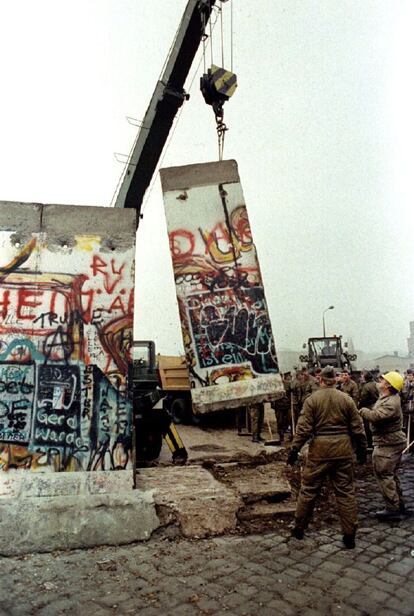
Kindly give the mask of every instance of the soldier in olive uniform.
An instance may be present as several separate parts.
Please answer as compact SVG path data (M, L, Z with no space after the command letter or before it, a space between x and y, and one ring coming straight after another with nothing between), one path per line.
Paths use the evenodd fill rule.
M359 397L359 391L357 383L353 380L351 378L350 374L348 370L343 370L341 374L340 389L343 392L347 394L352 398L356 405L358 405Z
M302 481L295 516L295 526L291 534L301 540L312 516L315 501L320 492L323 481L327 478L331 479L334 490L343 533L343 543L348 548L355 548L355 535L357 524L357 508L354 491L353 442L355 443L358 462L363 463L366 459L366 439L362 421L351 397L335 389L336 377L334 368L327 366L320 373L320 389L307 398L298 421L297 430L288 459L288 464L294 464L303 445L310 439L308 454L302 476Z
M371 409L376 402L379 396L379 390L376 382L374 381L372 373L364 370L362 373L362 377L363 381L360 389L359 400L359 408L365 407Z
M248 410L250 414L251 423L252 429L252 442L257 443L261 443L265 441L261 436L261 432L263 427L264 415L264 405L265 404L261 403L254 404L248 405Z
M406 512L401 488L398 476L398 470L400 466L402 453L406 445L406 438L402 429L403 419L399 393L403 386L404 379L397 371L391 371L381 376L379 384L380 396L372 409L362 407L359 412L362 417L370 422L372 431L374 448L372 458L374 474L376 478L386 505L386 509L376 512L376 518L383 520L393 520L400 519L401 513Z
M294 414L295 424L296 424L303 407L304 402L311 394L314 391L318 388L318 384L317 379L310 375L307 368L302 368L301 371L297 372L296 377L292 383L293 410Z
M412 369L407 369L403 387L401 394L401 399L404 424L404 430L407 436L407 444L410 445L414 439L414 427L413 423L414 405L414 374ZM411 452L413 448L411 445L407 451Z
M292 407L294 422L296 425L300 411L302 407L302 393L301 386L302 372L297 371L291 383L290 392L291 390L291 395Z
M275 418L276 418L278 434L281 442L284 441L285 434L290 427L291 423L291 382L290 373L284 373L283 377L284 395L272 402L271 405L275 412Z
M379 396L379 390L376 382L374 381L372 373L364 370L361 375L362 381L360 391L358 408L360 409L364 407L367 408L372 409ZM368 421L364 418L364 425L369 449L372 449L372 435L370 425Z

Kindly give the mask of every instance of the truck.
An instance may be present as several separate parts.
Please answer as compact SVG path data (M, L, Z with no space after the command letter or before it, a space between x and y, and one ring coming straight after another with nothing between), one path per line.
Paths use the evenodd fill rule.
M172 356L157 354L157 366L159 378L162 389L165 393L163 400L163 407L169 414L175 424L192 423L197 421L196 416L192 414L191 392L189 374L186 360L184 356Z
M159 457L163 437L171 451L173 462L185 462L188 456L184 445L174 425L174 417L168 406L163 403L170 389L172 380L168 369L163 368L161 378L158 366L154 341L134 341L132 345L132 360L129 366L129 393L134 413L135 449L135 461L138 466L143 465Z
M352 372L356 369L352 362L356 361L358 355L347 352L348 343L342 343L342 336L333 336L325 337L313 337L308 339L307 343L303 343L303 348L307 350L307 354L302 354L299 358L301 362L305 364L308 369L323 368L328 365L341 369L347 369Z

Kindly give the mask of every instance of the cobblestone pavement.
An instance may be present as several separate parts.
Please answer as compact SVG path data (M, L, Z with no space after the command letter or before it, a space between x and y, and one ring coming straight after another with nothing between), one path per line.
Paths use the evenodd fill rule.
M237 535L201 540L188 540L158 536L149 542L120 547L35 555L17 558L1 558L2 575L0 579L0 614L56 616L60 614L87 615L136 614L140 616L171 615L181 616L226 614L263 616L272 615L362 615L389 616L414 614L414 517L407 517L402 522L380 523L368 516L368 512L382 505L368 465L359 470L358 489L361 512L357 548L353 550L343 550L337 519L327 501L319 507L318 516L304 541L290 538L288 528L282 524L267 532L251 535ZM414 509L414 458L405 461L402 478L409 506Z

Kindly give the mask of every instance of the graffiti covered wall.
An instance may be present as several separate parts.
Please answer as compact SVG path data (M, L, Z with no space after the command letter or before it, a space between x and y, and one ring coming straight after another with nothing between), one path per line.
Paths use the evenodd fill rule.
M235 160L161 170L165 207L184 345L191 378L193 407L197 413L273 399L283 390L261 275Z
M132 337L134 284L135 212L106 208L0 202L0 470L27 469L39 471L109 470L126 468L131 460L131 408L126 393L127 366Z

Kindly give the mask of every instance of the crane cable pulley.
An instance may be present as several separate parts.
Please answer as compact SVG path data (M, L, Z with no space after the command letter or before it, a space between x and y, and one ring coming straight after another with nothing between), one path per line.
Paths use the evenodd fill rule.
M213 61L213 46L211 20L210 18L210 40L211 68L206 71L205 54L205 41L207 37L204 29L203 45L204 73L200 79L200 88L206 103L212 106L215 116L218 140L219 160L223 159L224 142L225 134L228 128L224 122L224 114L223 105L234 93L237 87L237 75L232 71L233 65L232 39L231 42L231 70L227 70L214 64ZM223 17L223 10L219 9L221 17L221 40L222 62L224 67ZM233 38L233 24L231 24L231 38ZM228 0L221 0L222 3Z

